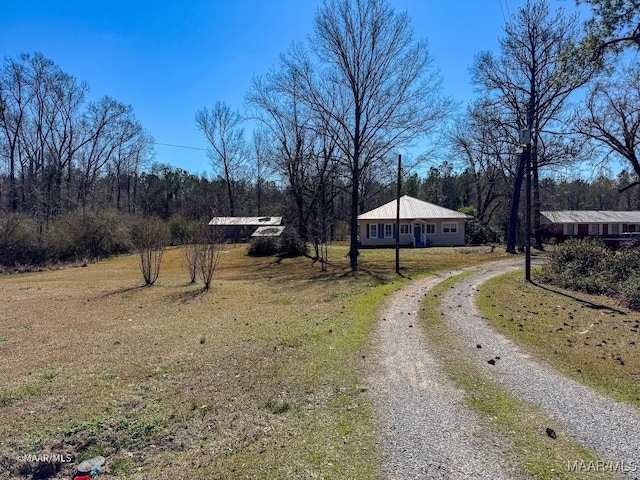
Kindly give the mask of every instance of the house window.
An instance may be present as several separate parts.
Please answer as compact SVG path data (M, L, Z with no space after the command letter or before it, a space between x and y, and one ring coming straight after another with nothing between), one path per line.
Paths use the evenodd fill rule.
M384 229L384 237L387 238L392 238L393 236L393 225L391 224L385 224Z
M412 232L411 224L401 224L400 227L400 233L403 234L411 234Z
M610 224L609 229L609 234L613 235L617 235L620 234L620 224Z
M457 233L457 223L455 222L446 222L442 224L442 232L446 234L449 233Z
M565 224L565 229L566 235L575 235L575 224L569 223L570 224Z
M377 224L369 224L369 237L372 238L377 238L378 236Z
M589 235L598 235L599 233L599 224L589 224Z
M436 231L436 225L434 224L427 224L425 225L426 229L426 234L429 235L435 235Z

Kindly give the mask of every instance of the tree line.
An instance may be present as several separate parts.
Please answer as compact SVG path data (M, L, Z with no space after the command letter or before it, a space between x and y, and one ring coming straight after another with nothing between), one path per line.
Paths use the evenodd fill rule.
M584 25L560 8L553 13L545 0L529 1L505 22L498 52L479 52L470 71L479 94L462 112L440 92L442 81L423 40L415 38L408 14L395 12L386 0L326 0L317 12L308 42L291 45L269 72L254 76L242 110L234 111L222 101L195 113L195 123L208 143L213 176L203 177L163 164L152 164L153 140L136 119L132 108L109 97L87 101L88 86L66 73L40 53L5 59L0 71L0 204L5 217L25 215L41 237L61 226L61 218L108 209L125 214L204 222L214 215L283 215L303 240L319 247L334 238L348 238L352 270L357 269L358 248L357 215L393 198L397 154L420 139L438 137L439 143L431 150L404 160L404 192L450 208L468 207L480 221L515 246L524 212L520 200L528 163L520 152L523 129L529 133L527 146L531 167L535 235L541 237L540 211L555 205L571 208L637 208L637 183L640 179L637 154L640 137L640 73L636 57L624 54L640 46L638 0L588 0L594 16ZM554 171L569 169L594 159L622 159L625 169L616 179L558 181ZM258 125L248 139L244 126L249 119Z

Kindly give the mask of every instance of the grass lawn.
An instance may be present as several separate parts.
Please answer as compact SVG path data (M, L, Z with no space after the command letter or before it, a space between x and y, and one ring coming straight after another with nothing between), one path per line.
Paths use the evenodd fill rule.
M538 357L572 378L589 385L611 397L640 406L640 312L631 311L621 307L613 300L607 297L590 295L524 282L521 271L496 277L483 285L477 295L481 311L495 326L497 330L507 335Z
M375 448L375 416L362 381L369 339L376 311L385 296L404 282L394 275L394 250L361 250L359 273L349 274L346 245L331 247L329 272L323 273L307 259L248 258L245 246L227 246L210 292L203 293L199 285L188 285L179 248L167 250L158 282L154 287L143 287L136 256L123 256L84 267L0 277L0 359L0 478L70 477L79 461L99 454L108 458L103 478L295 478L374 478L378 461ZM503 258L502 249L474 248L437 248L401 251L403 272L406 277ZM25 461L22 456L32 454L72 458L72 463Z

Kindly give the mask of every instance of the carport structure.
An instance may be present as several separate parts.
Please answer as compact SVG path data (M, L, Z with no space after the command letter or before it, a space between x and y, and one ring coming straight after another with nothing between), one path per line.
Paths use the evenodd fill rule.
M257 233L263 231L265 227L278 227L284 229L284 227L279 227L282 221L282 217L276 216L262 216L260 217L215 217L209 222L208 226L219 227L225 227L225 237L230 237L234 240L243 239L253 236ZM246 229L254 230L251 235L246 233Z

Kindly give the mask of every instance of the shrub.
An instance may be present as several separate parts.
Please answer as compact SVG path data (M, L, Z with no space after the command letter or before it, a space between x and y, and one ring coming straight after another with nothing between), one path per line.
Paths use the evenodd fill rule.
M574 290L582 291L592 294L603 294L617 297L630 308L640 310L640 249L615 251L608 250L601 241L596 239L584 238L586 239L572 239L558 246L551 259L535 276L536 280Z
M153 285L158 278L162 259L164 251L170 240L170 234L167 227L162 220L154 218L144 218L135 223L131 229L131 240L133 248L140 254L140 268L146 285Z
M102 211L70 212L59 217L54 221L53 226L47 236L47 244L52 255L55 259L64 261L77 260L84 258L99 258L130 251L129 241L128 218L114 211Z
M278 255L284 257L295 257L302 256L307 254L307 247L304 241L300 237L295 229L287 226L279 238Z
M37 222L33 219L21 214L11 213L0 215L0 264L9 267L14 267L18 265L43 265L48 259L48 253L39 236L39 228Z
M609 286L607 275L604 266L608 257L611 253L600 240L587 238L585 239L571 239L562 244L555 250L549 263L543 266L536 278L541 281L562 287L594 294L607 293Z
M168 226L171 237L171 245L184 245L191 242L194 232L194 224L201 225L204 223L196 222L191 222L187 220L180 214L174 214L168 221Z
M640 310L640 273L636 272L621 284L620 293L621 298L628 308L636 310Z
M250 256L260 257L263 256L270 256L274 255L278 253L278 242L275 237L257 237L252 239L249 247L247 253Z
M611 281L615 283L628 280L633 274L640 271L640 249L628 249L626 250L619 250L606 258L603 267L611 277Z
M477 219L472 219L466 222L465 233L465 243L468 245L482 245L488 241L488 235L487 226Z

